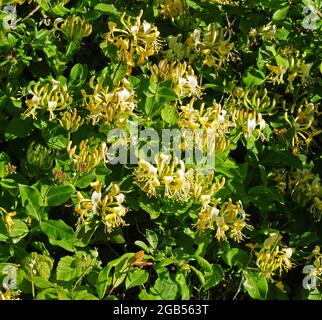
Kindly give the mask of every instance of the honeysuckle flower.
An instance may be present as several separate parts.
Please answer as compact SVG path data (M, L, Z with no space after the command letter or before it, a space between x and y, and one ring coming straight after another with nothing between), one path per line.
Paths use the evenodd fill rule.
M246 229L252 230L252 226L247 224L247 215L243 209L241 201L238 201L236 205L232 203L231 199L227 202L224 203L218 208L220 201L220 199L213 198L210 202L208 197L202 197L202 201L207 198L207 201L202 202L202 206L200 211L198 215L198 220L196 224L197 230L202 233L207 229L212 229L216 230L215 236L219 241L223 240L227 240L228 237L232 238L236 241L239 242L243 240L245 236L242 232L245 228Z
M84 122L86 120L77 114L77 109L75 108L70 111L65 111L62 115L60 119L58 119L60 125L68 131L72 133L77 131Z
M203 64L212 67L221 68L228 61L236 57L234 48L234 44L231 40L232 36L232 30L228 28L224 29L217 29L214 24L209 24L204 32L196 28L190 35L187 40L187 45L195 52L197 57L200 56L203 60ZM196 57L192 56L192 60Z
M160 7L160 13L166 18L176 19L177 18L181 16L185 13L185 7L184 0L162 0Z
M61 111L67 109L72 102L72 98L68 92L68 88L66 85L62 85L54 79L49 80L43 80L39 82L31 82L28 86L27 91L32 97L26 100L27 109L24 114L24 117L31 117L35 119L37 118L37 113L41 111L45 112L49 112L49 120L52 121L56 118L56 112Z
M85 19L75 15L71 15L73 16L70 16L65 19L59 18L55 20L54 24L55 28L61 32L68 41L73 42L77 42L90 35L92 31L92 25L88 23L86 23Z
M118 28L116 24L112 22L108 23L109 31L106 35L105 39L107 43L111 43L117 47L120 51L120 58L131 68L137 64L142 65L147 58L158 52L161 48L158 29L153 25L145 21L141 22L141 18L143 14L142 9L137 17L128 16L127 20L125 20L126 13L124 12L121 16L120 21L123 28ZM139 57L136 61L135 57L136 53Z
M115 125L122 127L126 125L128 118L132 115L135 108L134 92L130 90L128 81L124 78L122 85L111 90L103 84L104 79L99 79L95 85L94 82L94 76L90 81L90 86L95 91L91 94L87 94L84 90L82 93L83 94L86 107L90 112L89 118L94 126L99 123L110 126Z
M80 192L77 192L78 204L76 205L75 212L78 217L78 225L88 224L90 220L94 218L99 219L103 222L108 232L112 232L115 228L126 225L123 218L128 210L123 204L125 200L125 195L121 193L118 185L113 184L109 192L102 192L102 186L101 182L97 180L90 185L94 188L90 199L86 199Z
M67 152L70 158L73 162L75 166L77 173L82 174L86 173L98 166L101 161L107 162L107 147L106 142L94 142L87 139L80 142L79 147L76 146L72 147L72 141L70 141L67 147ZM78 148L78 154L75 152Z
M183 130L182 138L187 138L186 134L190 134L192 130L194 147L209 154L214 151L222 152L225 151L229 143L227 137L233 124L230 119L230 115L223 109L221 105L215 102L211 106L207 107L204 103L202 103L199 110L193 107L196 99L192 99L188 104L180 107L182 111L178 123L179 126L184 129L190 129L187 131Z
M97 207L100 202L101 202L102 194L99 192L94 191L92 194L91 199L92 206L94 214L95 212L96 214Z
M247 124L247 130L250 135L255 129L256 127L256 120L254 119L248 119Z
M267 238L264 242L259 252L255 252L257 258L256 263L261 273L267 278L272 279L276 275L277 270L280 276L283 271L287 272L294 267L294 263L290 260L293 253L292 249L287 247L281 242L282 236L278 233L274 233Z

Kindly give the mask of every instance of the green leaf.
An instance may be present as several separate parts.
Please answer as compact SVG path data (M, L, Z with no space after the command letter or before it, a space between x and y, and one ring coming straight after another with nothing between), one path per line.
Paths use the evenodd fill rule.
M290 7L288 6L285 7L280 9L279 9L273 14L272 19L274 21L278 21L283 20L286 16L288 12Z
M165 271L160 273L154 285L151 289L151 293L159 295L163 300L173 300L176 298L178 291L178 286L176 282L172 280L170 276L168 271Z
M157 202L152 202L148 203L141 201L139 201L139 206L150 215L151 219L153 220L158 218L161 212L158 209L159 206Z
M219 265L214 265L213 264L212 269L213 270L205 272L204 276L205 280L204 289L207 290L208 290L218 285L224 278L224 273L222 269Z
M197 261L200 267L205 271L211 272L212 270L212 264L211 264L205 259L200 256L195 256L195 258Z
M265 75L262 71L258 70L253 67L250 67L246 72L243 78L243 80L245 84L248 88L252 86L257 86L263 84L265 81L266 76Z
M184 300L189 300L191 296L191 293L188 285L187 284L185 273L184 275L182 271L183 270L179 270L176 275L175 278L176 283L177 283L180 288L181 294L181 299Z
M148 241L150 245L153 249L156 249L158 245L158 237L156 233L152 230L147 229L146 232L146 236Z
M53 269L53 259L45 255L42 255L35 252L32 252L27 256L23 259L22 264L23 268L25 271L28 278L29 279L31 279L31 275L40 277L41 278L40 282L42 280L48 281L51 275L52 267ZM33 265L33 268L31 268L31 265Z
M110 273L113 267L127 263L134 255L134 253L127 253L116 259L108 263L107 266L102 269L98 275L96 287L97 293L100 299L101 299L106 295L107 289L112 283L112 277L110 277Z
M144 250L145 252L150 253L151 250L150 249L143 241L137 240L133 243Z
M64 256L66 257L62 257L58 263L56 272L57 276L57 280L64 281L69 281L74 279L78 277L82 274L82 268L81 266L76 264L75 262L75 258L70 256Z
M41 208L41 204L42 202L40 193L36 187L32 186L25 185L19 184L19 189L22 202L22 204L26 210L26 214L31 216L40 221L42 220L43 216L41 213L42 212Z
M9 192L12 196L16 197L18 194L18 185L16 181L17 180L6 178L4 180L3 178L0 182L1 187Z
M28 119L22 120L24 119L17 118L13 118L9 123L5 130L5 140L8 141L13 140L17 138L23 138L28 136L33 130L34 129L32 120Z
M307 297L308 300L317 300L321 301L322 299L322 293L317 289L313 289L315 290L310 291Z
M156 116L160 114L160 110L169 102L174 101L178 99L176 92L172 88L172 81L170 80L164 81L160 83L154 82L156 81L151 80L147 91L143 92L146 96L145 107L145 111L147 115Z
M244 288L247 292L253 299L264 300L265 300L267 295L268 289L268 284L266 278L258 272L248 271L244 271L243 274L245 278L244 282L243 283Z
M7 173L6 174L5 166L6 164L10 163L10 158L5 152L1 152L0 155L0 178L4 178L5 177Z
M223 254L222 257L225 262L226 263L230 266L237 266L241 268L245 267L247 264L249 260L249 258L248 254L244 251L238 248L231 248Z
M88 71L88 69L86 65L83 66L82 64L78 63L71 69L70 75L69 79L70 77L71 84L76 85L76 86L79 85L83 84L86 80Z
M66 250L73 252L75 248L74 249L74 245L75 235L73 229L69 226L62 220L47 220L49 221L44 221L40 223L40 227L43 233L44 232L48 237L49 241L52 245L56 245L61 247L65 249Z
M127 290L134 287L139 286L143 284L148 280L149 276L149 272L145 270L143 270L137 269L127 275L125 283L126 290Z
M56 287L54 288L48 288L43 290L37 294L36 299L37 300L69 300L64 288L62 287Z
M50 187L46 198L46 202L48 206L53 207L59 206L65 203L75 191L75 188L71 185L55 185L57 186Z
M265 165L269 165L271 167L284 167L284 166L297 168L301 169L302 168L302 164L299 158L293 155L291 152L287 151L270 151L270 152L263 155L263 160L262 158L261 163Z
M83 175L79 177L76 183L76 187L80 188L81 189L87 188L90 184L95 178L95 169L87 174Z
M107 14L117 16L119 16L119 12L115 7L113 4L99 3L93 8L96 10L103 13L103 14Z
M170 105L166 105L161 111L161 116L163 120L167 123L171 125L173 125L177 123L179 119L179 114L176 105L174 105L168 104Z
M195 268L194 266L190 265L190 267L195 273L199 279L200 282L204 287L205 283L205 278L202 272Z
M29 233L29 229L25 222L22 221L18 219L12 219L14 224L12 229L10 230L9 235L12 239L13 244L17 243Z
M256 186L249 189L248 194L252 196L259 196L255 198L254 199L254 200L258 199L258 197L266 197L267 198L280 203L283 204L285 203L283 194L281 192L279 189L273 189L260 185L261 186Z
M76 291L71 294L72 300L100 300L97 297L84 290L80 291Z

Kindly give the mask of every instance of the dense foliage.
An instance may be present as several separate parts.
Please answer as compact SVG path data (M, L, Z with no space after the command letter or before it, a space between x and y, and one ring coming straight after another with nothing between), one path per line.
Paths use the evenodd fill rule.
M320 1L280 0L121 0L110 1L89 0L0 0L0 202L0 299L315 299L321 299L322 254L319 247L322 238L321 131L322 15ZM169 132L164 129L176 129L183 134L147 161L147 156L164 143L154 137L147 139L147 132ZM216 152L211 166L202 161L188 161L187 152L193 150ZM124 161L115 161L124 150L129 151ZM133 124L137 126L138 136L131 135ZM182 160L170 153L177 148ZM119 136L116 129L126 134ZM195 136L190 141L189 132Z

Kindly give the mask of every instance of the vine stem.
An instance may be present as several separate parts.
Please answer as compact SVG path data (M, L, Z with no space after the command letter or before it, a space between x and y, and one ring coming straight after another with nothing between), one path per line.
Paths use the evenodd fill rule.
M41 7L39 4L35 9L30 12L26 17L22 18L22 22L23 21L31 17L41 9Z

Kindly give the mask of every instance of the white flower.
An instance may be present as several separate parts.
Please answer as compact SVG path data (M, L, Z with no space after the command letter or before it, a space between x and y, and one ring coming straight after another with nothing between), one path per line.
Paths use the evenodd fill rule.
M288 259L291 258L292 254L292 249L290 248L284 248L283 251L285 251L286 255L287 260Z
M173 180L174 179L173 176L164 176L163 179L165 184L170 184Z
M34 95L31 100L32 100L33 104L38 105L40 104L41 98L38 96Z
M250 134L256 127L256 120L254 119L248 119L247 126L247 130Z
M98 192L94 191L91 197L91 201L93 208L93 212L96 213L98 204L102 201L101 200L102 194Z
M148 168L148 172L152 175L157 175L157 173L158 169L149 163Z
M141 25L143 25L143 29L145 33L150 33L151 29L151 24L146 22L145 22Z
M119 194L115 196L116 201L120 204L124 202L125 200L125 195L122 193Z
M53 90L55 90L59 89L60 85L60 82L54 79L52 81L53 86Z
M126 88L123 88L123 90L119 91L117 94L119 98L122 101L120 102L124 102L130 98L131 94Z
M183 179L185 174L185 171L181 169L180 169L176 172L179 179Z
M198 82L195 76L188 76L188 77L187 81L191 88L195 90L196 90L196 89L198 86Z
M183 86L187 83L187 80L185 78L179 77L178 81L181 92L183 90Z
M130 30L131 33L138 33L139 29L139 27L137 26L132 26Z
M218 225L225 224L225 220L224 217L220 216L220 218L217 214L216 217L216 222Z
M201 33L199 29L195 29L191 35L191 36L194 41L194 45L196 46L200 43L200 39Z
M114 213L120 216L124 216L126 212L125 208L123 206L120 206L113 208Z
M220 211L219 209L213 207L210 212L210 219L212 219L214 217L218 217L218 215Z
M225 110L221 110L221 112L218 118L219 122L224 122L226 114L227 114L227 111Z
M264 119L261 119L260 123L259 124L260 130L264 130L266 126L266 123Z
M159 155L160 160L163 161L169 161L171 157L172 156L168 155L162 153L162 154Z
M209 195L201 195L200 198L202 205L207 205L209 203L211 196Z
M55 101L48 101L48 111L54 111L57 106L57 102Z

